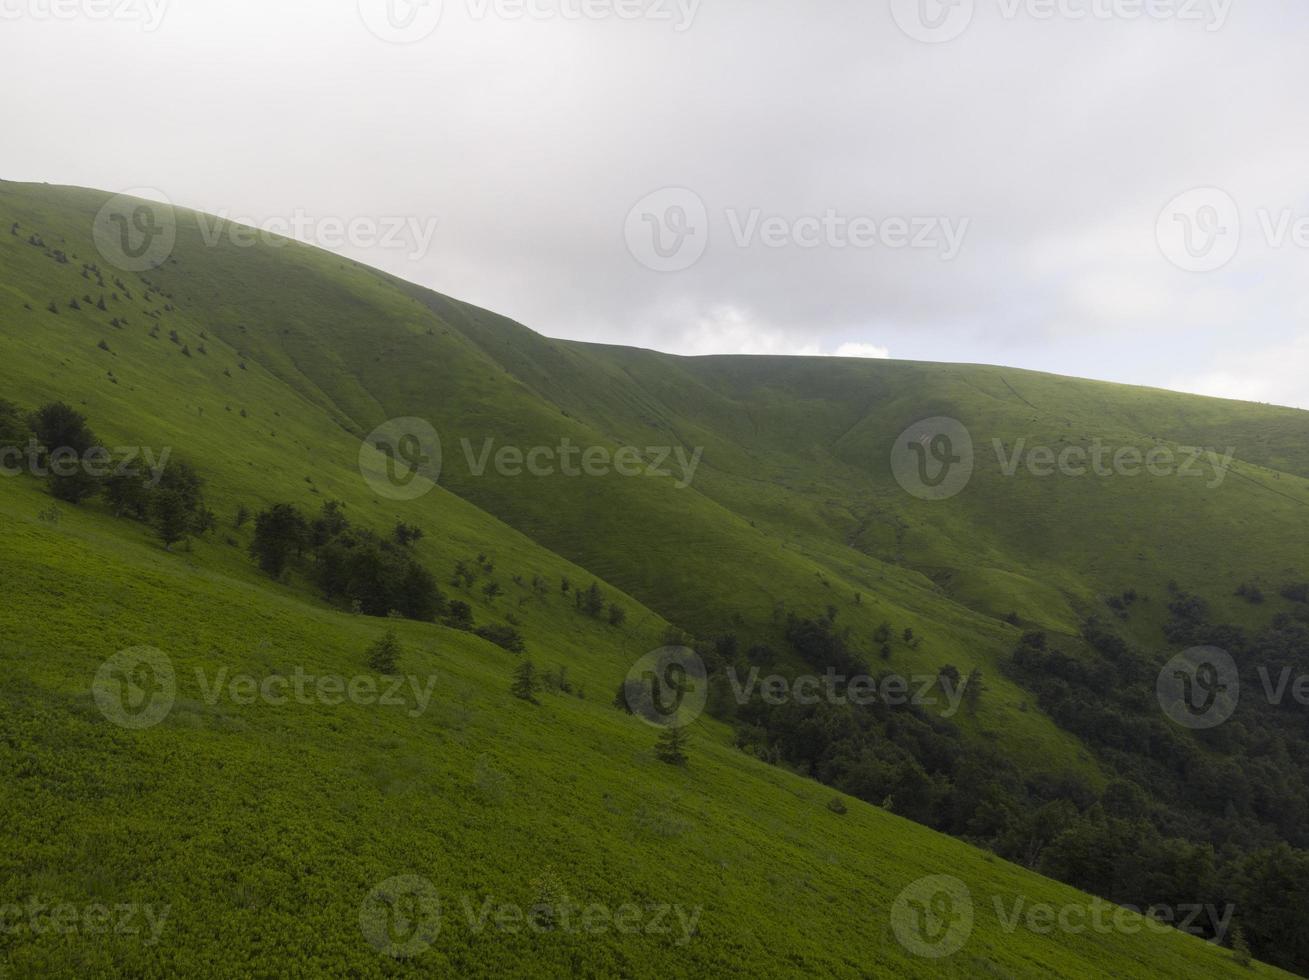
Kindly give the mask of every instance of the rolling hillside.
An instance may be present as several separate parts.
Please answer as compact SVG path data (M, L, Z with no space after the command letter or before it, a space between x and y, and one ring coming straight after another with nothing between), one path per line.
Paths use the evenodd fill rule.
M656 731L610 705L630 667L674 632L774 650L777 670L805 669L787 640L787 617L824 617L870 658L882 623L918 639L886 643L885 668L933 678L946 665L987 678L977 709L948 719L961 746L997 754L1031 781L1071 774L1097 793L1115 779L1114 759L1053 718L1006 664L1024 635L1037 630L1089 658L1084 626L1093 616L1163 663L1170 588L1205 595L1214 621L1263 630L1289 607L1237 598L1236 587L1257 582L1269 593L1309 576L1309 413L987 367L795 358L682 357L547 339L509 321L307 246L211 244L194 214L178 210L176 243L160 266L132 273L109 266L92 239L103 192L0 182L0 398L31 409L57 399L81 412L105 445L168 447L200 472L217 527L183 547L165 551L145 525L115 517L102 501L55 505L35 476L0 477L0 656L8 682L0 696L5 836L0 902L137 903L170 909L158 941L0 930L0 973L268 975L539 972L548 975L1119 976L1246 976L1229 951L1167 929L1046 930L1010 916L1015 903L1089 909L1098 900L861 800L841 795L800 773L739 750L731 719L703 717L692 727L691 766L666 767L653 756ZM566 667L573 693L545 692L538 707L508 693L519 656L464 629L363 616L329 605L302 576L267 577L248 557L253 527L234 516L290 502L310 514L337 500L355 525L384 531L400 521L424 530L412 552L480 625L513 623L540 669ZM245 703L209 689L216 675L360 674L367 649L391 626L402 640L401 674L435 679L430 706L415 714L378 705ZM1208 477L1005 475L1001 464L1022 440L1024 447L1205 448L1233 461ZM118 650L164 650L177 672L177 704L158 726L137 732L108 725L91 694L97 667ZM934 415L959 420L977 450L972 480L951 500L920 500L897 484L890 462L902 431ZM399 874L426 877L443 897L440 934L412 961L380 955L359 925L371 889ZM390 419L425 418L441 436L440 480L418 499L389 498L361 474L361 442ZM935 874L955 877L968 895L967 936L956 951L926 955L904 939L904 890ZM671 928L585 930L497 926L467 910L561 902L661 909ZM560 445L639 450L639 475L569 476L557 462ZM477 463L505 446L556 452L550 476ZM617 622L580 614L571 595L593 582L625 615ZM1130 590L1144 598L1130 617L1113 617L1104 600ZM477 585L452 583L459 562L479 568Z

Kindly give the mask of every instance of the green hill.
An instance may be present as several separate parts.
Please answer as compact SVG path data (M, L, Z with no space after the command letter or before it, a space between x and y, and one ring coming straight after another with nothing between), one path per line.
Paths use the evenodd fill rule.
M82 413L105 446L169 447L202 475L215 529L166 551L145 524L116 517L103 500L57 504L33 475L0 479L4 770L4 902L169 907L158 941L18 927L0 931L0 970L70 974L431 973L1074 976L1238 975L1231 951L1129 918L1110 928L1044 928L1013 908L1095 909L1095 899L992 854L904 819L908 815L1015 858L1036 839L1066 856L1086 826L1118 827L1111 786L1152 781L1133 751L1102 744L1056 695L1010 662L1024 635L1042 631L1078 663L1098 663L1091 621L1160 664L1175 651L1162 635L1183 592L1208 599L1205 622L1262 635L1296 607L1276 592L1308 577L1309 413L985 367L796 358L692 358L550 340L514 323L309 247L213 243L194 213L177 210L177 241L162 265L135 273L113 268L92 240L102 192L0 182L0 397L29 409L59 399ZM712 711L693 726L688 768L655 759L656 730L610 705L631 665L681 629L718 669L751 663L790 675L818 667L795 636L800 622L876 669L933 679L947 664L987 679L975 711L877 715L888 748L809 758L802 724L743 705ZM425 532L409 551L481 625L512 625L540 670L567 668L568 687L527 704L508 690L519 656L462 628L358 615L325 599L301 571L273 580L249 558L253 526L234 517L290 502L310 516L337 500L353 525L385 533L400 520ZM1235 450L1225 478L1004 475L1000 456L1024 446ZM404 645L398 670L417 679L402 705L244 702L216 678L366 675L368 649L390 626ZM919 500L898 485L889 464L900 432L932 415L960 420L977 448L973 479L950 501ZM177 701L159 725L137 732L110 725L91 694L98 666L119 650L162 650L176 672ZM439 485L418 499L394 500L361 476L361 441L390 418L428 419L442 441ZM441 896L441 932L411 961L378 954L359 919L375 886L399 874L425 877ZM1154 800L1155 834L1211 843L1224 861L1298 837L1270 825L1258 784L1240 815L1196 813L1182 789ZM925 956L904 940L903 890L933 874L962 881L972 909L947 935L968 938L948 956ZM636 906L632 928L535 927L476 914L490 907ZM1277 925L1242 908L1231 876L1189 890L1197 905L1226 897L1263 958L1302 965ZM1004 768L1013 787L986 804L1009 815L983 829L963 774L985 758ZM562 446L636 450L632 475L567 475ZM1077 816L1045 808L1056 829L1005 844L1025 801L1051 807L1059 794L1079 799ZM505 447L549 449L549 476L478 462ZM595 582L622 621L580 613L572 595ZM1196 742L1198 759L1278 754L1240 743ZM1288 825L1303 814L1298 782L1276 801ZM1141 598L1120 616L1104 601L1130 591ZM1154 678L1140 700L1107 700L1143 717ZM1258 583L1271 599L1255 605L1233 593ZM460 561L476 578L453 584Z

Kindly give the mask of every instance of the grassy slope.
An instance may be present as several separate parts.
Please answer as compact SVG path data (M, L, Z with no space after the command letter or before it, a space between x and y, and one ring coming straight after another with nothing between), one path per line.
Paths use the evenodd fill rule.
M651 761L651 732L607 707L609 690L670 619L698 627L727 621L735 610L765 620L779 598L800 609L834 603L862 630L887 617L929 637L918 659L898 650L896 667L994 662L1014 633L985 612L999 581L1014 596L1032 595L1022 546L1040 553L1040 539L969 532L967 562L943 544L967 512L919 510L889 494L868 378L895 378L892 366L822 362L786 376L775 361L712 359L696 362L533 339L514 364L501 321L310 249L207 248L185 219L174 262L147 276L172 294L161 340L148 338L140 287L124 310L45 313L45 302L83 294L80 261L95 261L88 226L103 194L0 183L0 233L15 219L81 260L61 267L19 237L0 234L1 393L26 404L60 396L81 406L106 440L177 446L210 478L210 500L225 521L239 502L345 500L355 520L380 527L400 516L428 529L422 556L444 576L455 559L487 550L513 596L491 609L473 599L479 621L518 615L539 663L563 662L591 694L534 712L506 697L511 656L468 635L406 623L406 672L435 670L442 680L435 710L417 720L373 710L199 705L183 671L184 706L158 729L136 736L105 727L86 694L93 667L115 649L144 643L164 648L183 666L220 663L259 675L295 666L353 674L380 624L327 611L302 591L266 582L222 533L183 555L163 554L137 526L67 507L57 527L33 519L48 502L28 479L0 480L4 540L6 703L7 822L30 847L8 857L3 874L22 894L130 896L173 904L177 932L153 950L0 941L14 967L103 965L117 955L166 969L233 952L252 961L274 945L366 972L383 968L352 925L362 893L391 872L427 873L449 897L465 890L528 904L529 879L553 864L574 898L704 905L703 936L681 951L656 940L470 940L454 921L432 958L468 971L523 955L555 967L642 974L658 959L690 972L729 966L926 975L942 966L907 960L888 935L887 908L896 891L922 873L948 871L968 881L979 897L978 937L946 969L1016 975L1110 969L1121 975L1160 975L1182 958L1197 975L1222 973L1221 955L1183 937L1060 937L1059 942L999 933L990 893L1068 902L1073 893L857 802L842 819L821 808L829 793L727 749L728 733L709 723L697 732L697 764L685 775ZM707 447L705 471L692 490L673 491L664 480L607 480L599 487L469 478L450 460L459 433L507 440L653 443L654 433ZM396 414L429 415L447 439L447 490L406 505L372 499L354 467L360 433ZM557 594L519 606L508 574L587 577L570 559L629 592L630 625L619 632L580 619ZM1014 753L1074 765L1078 748L999 682L977 724L1005 730ZM965 605L928 578L942 556L973 567L982 541L1003 575L977 575ZM1298 468L1296 419L1253 460ZM881 401L881 423L910 411L912 378ZM1209 423L1193 402L1169 421L1181 435ZM166 336L172 327L193 347L205 329L209 354L184 358ZM1096 586L1053 578L1059 596Z

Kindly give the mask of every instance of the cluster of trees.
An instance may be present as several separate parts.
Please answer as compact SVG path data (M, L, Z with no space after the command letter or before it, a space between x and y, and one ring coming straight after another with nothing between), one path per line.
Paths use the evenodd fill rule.
M1286 911L1309 904L1309 788L1303 761L1309 753L1309 710L1287 692L1280 703L1265 696L1267 682L1309 673L1309 609L1278 612L1267 627L1251 633L1240 627L1212 622L1205 599L1174 589L1164 634L1176 647L1216 646L1229 652L1237 664L1243 694L1233 718L1214 728L1193 731L1171 724L1159 709L1154 690L1160 665L1093 619L1084 625L1083 636L1090 649L1073 654L1055 648L1043 633L1026 633L1006 668L1015 679L1036 693L1043 711L1089 744L1116 778L1101 795L1081 793L1058 801L1046 813L1041 845L1025 854L1001 834L996 849L1045 873L1117 902L1139 905L1193 903L1231 904L1250 949L1261 959L1300 973L1309 972L1309 927Z
M1095 619L1084 625L1089 654L1059 652L1042 633L1025 634L1005 671L1038 696L1041 708L1092 746L1114 778L1101 790L1077 772L1021 772L997 750L963 736L956 724L914 704L869 704L736 702L725 679L726 667L775 664L780 657L766 646L743 652L734 634L694 646L709 667L709 713L734 722L737 745L771 762L785 764L843 792L991 850L998 855L1118 903L1140 906L1234 905L1236 935L1260 958L1298 972L1309 972L1309 929L1291 912L1309 904L1309 792L1301 760L1309 755L1309 710L1288 696L1280 707L1260 698L1243 698L1237 717L1214 730L1180 730L1161 713L1154 691L1159 665L1135 651ZM1207 602L1179 592L1172 597L1167 635L1175 645L1223 647L1242 664L1241 683L1261 692L1260 664L1276 678L1285 667L1309 674L1309 607L1281 615L1256 636L1209 622ZM788 616L783 631L791 653L813 669L851 675L868 672L864 658L830 614L811 618ZM985 689L976 670L964 684L964 705L971 709ZM1140 599L1126 592L1113 610L1118 614ZM887 626L874 637L875 649L896 636ZM1282 593L1298 604L1301 593L1294 584ZM947 667L940 674L960 683L960 671Z
M52 495L58 500L75 505L101 495L116 515L150 524L166 548L213 529L216 519L203 500L204 481L188 463L174 459L160 461L161 470L149 471L139 461L114 460L88 425L86 417L63 402L51 402L28 414L9 401L0 400L0 449L18 451L28 468L44 475ZM27 458L34 444L35 460Z
M568 579L564 578L561 583L561 590L565 595L572 591L576 608L585 615L598 619L607 616L608 622L615 627L621 626L626 620L626 610L616 603L607 601L604 593L594 579L587 589L573 589Z
M256 515L250 552L263 571L277 578L293 567L315 582L328 600L369 616L399 615L414 620L433 621L451 611L433 575L408 551L414 538L412 530L401 524L391 538L384 538L369 530L352 526L338 502L327 502L317 517L311 520L292 504L276 504ZM461 623L471 619L465 606L459 617Z

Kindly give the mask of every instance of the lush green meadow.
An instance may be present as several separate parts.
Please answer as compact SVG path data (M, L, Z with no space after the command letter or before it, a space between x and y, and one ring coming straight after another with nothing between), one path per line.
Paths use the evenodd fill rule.
M731 726L703 715L691 728L690 766L667 766L654 757L657 730L613 706L614 692L638 658L663 644L670 628L778 646L781 666L799 667L779 639L785 616L831 614L866 654L879 623L913 631L921 642L892 644L887 669L933 677L945 664L985 673L986 691L974 714L954 719L967 743L994 747L1025 774L1072 773L1099 789L1110 776L1086 744L1053 722L1002 666L1025 631L1040 628L1080 651L1082 622L1127 588L1149 597L1120 630L1159 657L1169 580L1209 597L1221 620L1259 629L1281 610L1236 599L1236 585L1259 580L1267 589L1309 575L1309 417L1305 413L982 367L804 359L679 357L548 340L515 324L309 247L207 243L193 213L178 211L178 240L167 263L142 275L112 269L90 239L103 193L0 182L0 398L31 408L60 399L84 414L104 445L167 448L200 471L216 528L167 551L146 525L114 516L103 501L56 503L35 475L0 476L0 827L0 905L135 906L167 917L133 935L28 927L0 928L0 975L115 975L952 976L1274 976L1269 966L1238 967L1232 951L1130 917L1105 930L1008 921L1015 900L1072 911L1093 908L1091 897L875 806L832 789L736 748ZM572 692L544 691L535 705L509 694L519 656L468 632L433 623L371 618L328 604L300 573L272 580L250 560L251 526L235 516L286 501L311 513L338 500L354 524L384 532L401 520L425 531L412 551L481 625L513 623L539 670L566 668ZM1235 449L1226 479L1005 477L991 441L1003 443ZM961 419L977 447L976 471L966 491L945 504L916 499L898 487L887 464L897 433L931 414ZM672 475L534 476L469 465L488 439L498 446L676 448L699 462L686 486ZM440 485L417 500L388 499L360 475L360 440L388 418L428 418L443 441ZM91 693L99 665L120 650L162 650L176 670L177 700L159 725L137 731L110 723ZM250 699L221 683L235 677L370 677L366 651L390 627L402 641L400 704ZM365 936L360 911L380 883L401 874L428 878L440 897L439 930L414 958L388 957ZM915 955L896 898L926 875L958 878L972 902L965 939L948 957ZM589 922L532 929L512 911L600 906ZM626 615L620 624L579 613L571 590L595 583ZM475 588L451 584L457 561L490 564Z

